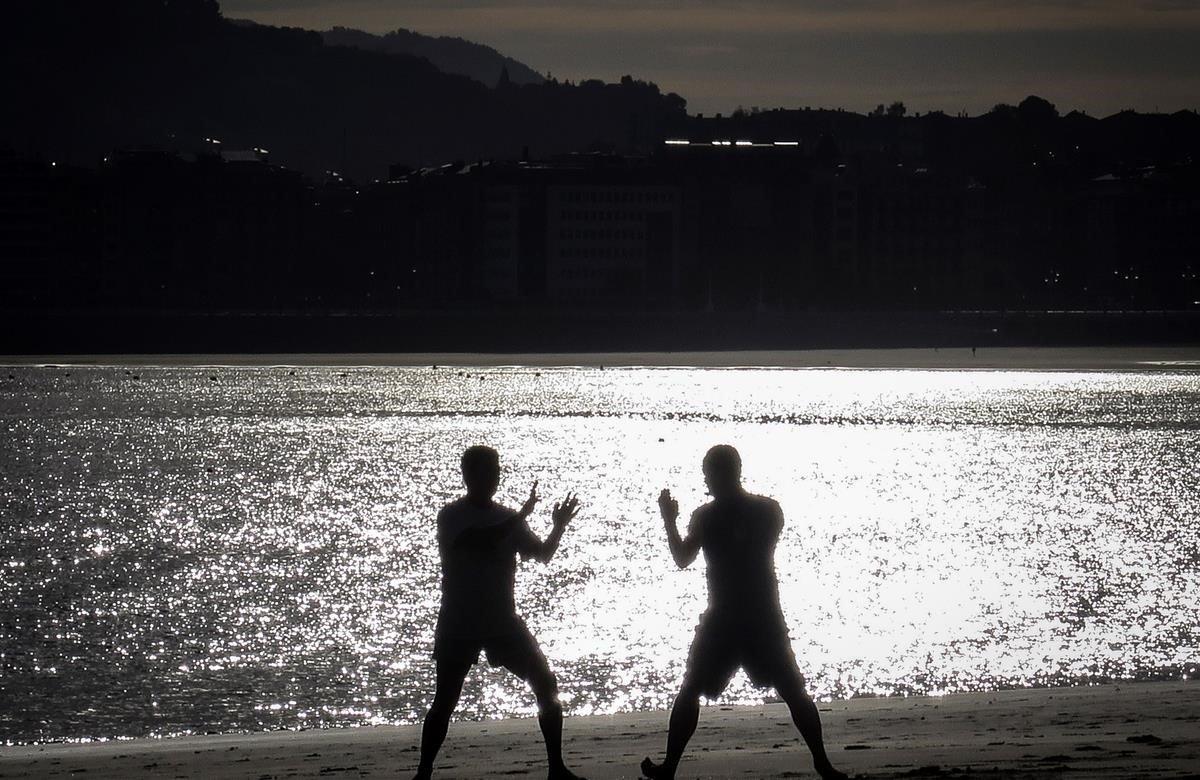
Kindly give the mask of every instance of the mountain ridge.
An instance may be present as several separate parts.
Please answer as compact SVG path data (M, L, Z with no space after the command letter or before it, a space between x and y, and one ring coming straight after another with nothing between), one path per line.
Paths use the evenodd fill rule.
M620 84L548 82L490 88L466 76L445 73L422 57L326 45L320 33L300 29L236 24L222 16L215 0L46 0L5 8L0 33L0 85L11 109L8 121L0 124L0 149L93 166L116 148L149 147L184 152L202 151L216 138L224 149L269 149L272 161L316 175L335 169L361 180L384 177L391 164L422 166L466 159L544 155L599 148L641 153L651 148L667 126L686 117L686 101L647 82L624 78Z
M544 83L546 79L529 66L486 45L453 36L430 36L403 28L379 35L352 28L337 26L319 33L327 45L347 47L390 54L401 54L423 57L444 72L466 76L493 88L498 84L502 71L506 71L510 82L517 85Z

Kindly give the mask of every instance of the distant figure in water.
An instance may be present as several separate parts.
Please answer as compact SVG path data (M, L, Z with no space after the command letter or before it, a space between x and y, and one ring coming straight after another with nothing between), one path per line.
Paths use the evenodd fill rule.
M493 502L500 476L499 455L492 447L472 446L465 451L460 462L467 495L445 506L437 517L437 536L442 565L442 602L435 633L436 693L423 727L420 764L414 780L431 778L434 761L447 733L448 724L470 667L477 662L481 649L492 666L502 665L530 684L539 705L539 724L546 743L550 780L581 780L564 766L561 744L563 716L557 693L557 682L536 640L515 610L513 590L517 556L548 562L556 552L565 529L579 511L578 499L571 494L553 507L553 530L543 542L533 533L526 521L539 499L536 481L523 507L516 512Z
M831 763L825 751L818 710L808 693L795 659L780 604L773 556L784 523L781 508L775 500L746 492L741 483L741 458L735 447L721 444L710 449L703 458L703 473L712 501L694 511L684 538L677 529L678 502L664 489L658 500L672 557L681 569L691 564L702 549L706 562L710 606L701 617L690 649L684 680L671 712L666 757L661 765L646 757L640 768L648 778L673 778L685 748L697 727L700 696L716 697L723 691L738 668L743 667L754 684L774 687L791 710L792 718L812 753L816 769L823 778L846 778Z

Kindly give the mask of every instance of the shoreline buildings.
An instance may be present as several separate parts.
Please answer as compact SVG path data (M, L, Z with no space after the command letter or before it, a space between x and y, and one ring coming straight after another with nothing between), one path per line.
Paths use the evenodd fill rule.
M1065 167L1015 169L981 178L957 166L909 162L895 150L837 149L827 138L670 138L652 155L577 154L532 161L474 161L417 170L396 167L386 180L357 185L331 170L319 182L270 163L261 151L187 157L153 150L115 153L96 171L9 156L0 160L0 274L10 307L31 310L97 308L265 311L395 311L467 306L683 311L958 310L971 309L1190 309L1200 305L1200 179L1195 161L1085 176Z

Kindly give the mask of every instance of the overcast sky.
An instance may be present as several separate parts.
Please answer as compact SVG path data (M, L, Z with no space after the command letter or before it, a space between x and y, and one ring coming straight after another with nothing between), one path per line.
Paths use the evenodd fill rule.
M819 106L865 111L880 103L903 100L911 110L984 111L997 102L1017 103L1028 94L1040 94L1065 112L1076 108L1101 116L1126 108L1169 111L1200 108L1200 0L761 0L754 2L711 0L690 3L575 0L221 0L226 16L321 30L338 24L379 33L402 27L433 35L453 35L484 43L559 79L616 78L628 73L685 96L692 112L730 111L736 107Z

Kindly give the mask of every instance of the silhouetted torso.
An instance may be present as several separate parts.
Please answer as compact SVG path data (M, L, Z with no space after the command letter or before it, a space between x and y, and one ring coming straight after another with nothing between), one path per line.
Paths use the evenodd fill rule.
M482 507L462 497L444 507L438 517L438 542L442 565L442 597L439 631L458 635L487 636L510 631L515 609L513 593L517 554L528 555L538 542L525 521L516 519L514 511L494 503ZM480 531L500 532L478 539Z
M783 525L782 512L777 502L770 498L744 493L737 496L716 500L697 509L690 520L689 533L697 534L706 560L710 612L726 618L751 621L782 619L773 556Z

